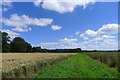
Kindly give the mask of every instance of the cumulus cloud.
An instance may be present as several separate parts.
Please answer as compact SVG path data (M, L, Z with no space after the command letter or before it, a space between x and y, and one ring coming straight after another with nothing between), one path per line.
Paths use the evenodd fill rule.
M86 40L82 42L78 42L78 39L71 39L67 38L61 39L57 42L59 43L58 45L46 46L43 48L56 49L64 49L64 48L68 49L73 48L71 49L76 48L80 48L86 50L118 50L118 43L117 36L113 36L113 34L117 34L118 32L118 24L106 24L108 25L104 25L96 31L91 30L89 29L83 33L79 35L81 36L79 37L81 37Z
M91 40L88 41L97 41L109 39L115 38L115 36L104 35L100 37L96 37Z
M10 30L4 29L0 31L4 32L8 33L8 34L12 39L20 35L20 34L12 31Z
M98 35L111 34L119 33L118 32L118 24L106 24L108 25L103 25L102 28L100 28L97 32Z
M19 16L18 14L15 14L11 15L11 17L9 19L5 18L2 19L2 22L7 26L16 27L12 30L23 32L23 31L27 31L31 30L31 29L27 27L31 25L36 26L46 26L52 23L53 21L53 19L45 18L32 18L26 15Z
M104 25L99 29L97 30L99 31L94 31L89 29L86 31L85 32L85 33L80 34L80 38L81 36L84 40L88 40L89 38L90 37L101 36L103 35L114 34L118 33L118 24L106 24L108 25ZM110 36L102 36L104 37L112 37Z
M57 25L52 25L51 28L53 30L57 30L62 29L62 27Z
M107 39L102 42L92 42L92 43L88 45L84 45L85 48L83 49L90 50L118 50L118 41L113 39L112 41L112 39L108 40ZM111 45L112 45L112 46L111 47Z
M89 30L85 31L85 33L80 34L80 38L81 37L85 40L86 40L90 39L87 37L91 37L96 36L97 33L95 31L88 29Z
M78 40L77 39L73 39L63 38L65 39L60 39L59 42L52 42L40 43L40 46L43 48L58 49L64 49L67 48L65 49L70 48L74 48L79 44L74 43ZM75 47L75 45L76 45L76 46Z
M40 43L40 46L44 47L47 46L56 45L60 43L51 42L47 42L45 43Z
M62 43L71 43L77 41L77 39L71 39L66 38L58 40Z
M80 42L75 42L79 40L75 39L69 39L67 38L61 39L57 42L52 43L52 42L43 43L40 45L44 48L53 49L71 49L69 48L73 49L76 48L80 48L84 50L117 50L118 48L118 41L117 40L113 38L113 36L110 37L110 35L108 39L108 37L106 38L101 37L97 37L91 40Z
M61 13L69 12L73 12L76 7L79 6L83 6L81 7L86 8L87 5L95 2L95 0L83 0L85 1L81 0L75 0L77 1L71 0L61 0L63 1L59 0L54 0L50 1L46 0L41 1L44 2L40 5L41 0L35 2L34 3L37 7L40 6L45 9L55 11Z

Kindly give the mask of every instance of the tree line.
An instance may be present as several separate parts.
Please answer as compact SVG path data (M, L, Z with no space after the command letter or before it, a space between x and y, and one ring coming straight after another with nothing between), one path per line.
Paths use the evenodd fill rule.
M2 38L0 41L3 41L1 42L2 44L2 51L3 53L10 52L15 52L28 53L33 52L48 53L77 53L81 52L81 48L73 49L56 49L52 50L48 49L42 49L40 46L32 47L32 45L24 40L24 39L20 37L16 37L12 40L10 40L10 36L7 35L9 34L5 32L1 32L0 30L0 36L1 34Z

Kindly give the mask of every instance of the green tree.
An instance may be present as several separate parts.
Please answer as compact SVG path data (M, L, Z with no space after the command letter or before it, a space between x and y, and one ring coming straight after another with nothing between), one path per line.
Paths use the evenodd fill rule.
M9 52L10 50L10 44L7 42L10 42L10 36L9 38L8 33L4 32L0 32L1 35L2 33L2 52Z
M30 44L26 42L26 52L32 52L32 48L31 44Z
M11 43L11 52L26 52L27 51L27 47L26 42L23 38L19 37L15 37Z
M0 54L2 51L2 32L0 30Z
M82 51L81 48L77 48L76 50L78 54L79 53Z
M41 52L41 47L40 46L38 47L33 47L32 50L34 52Z

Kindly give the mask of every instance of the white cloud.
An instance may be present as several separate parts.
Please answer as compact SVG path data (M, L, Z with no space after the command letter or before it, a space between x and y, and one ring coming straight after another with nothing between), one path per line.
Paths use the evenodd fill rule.
M99 41L104 39L101 37L96 37L91 40L89 41Z
M62 28L61 26L56 25L52 25L51 28L53 30L58 30Z
M118 24L106 24L108 25L104 25L99 29L97 30L99 31L94 31L89 29L86 31L85 32L85 33L80 34L80 38L81 36L84 40L88 40L89 38L89 37L102 36L103 35L114 34L118 33ZM104 38L107 37L112 37L110 36L103 36Z
M118 41L116 36L114 36L112 35L118 33L118 24L106 24L108 25L104 25L96 31L94 31L89 29L86 31L85 32L85 33L80 34L81 37L87 40L88 41L78 42L80 43L76 42L79 40L77 39L67 39L69 38L60 39L58 43L59 43L56 47L56 45L49 46L45 46L44 48L55 49L68 49L73 48L71 49L76 48L80 48L86 50L117 50L118 48ZM92 38L89 38L90 37Z
M103 25L102 28L100 28L97 32L98 35L111 34L119 33L118 32L118 24L106 24L108 25Z
M42 48L56 49L65 49L70 48L74 48L79 44L74 43L78 40L77 39L73 39L63 38L65 39L60 39L59 42L52 42L54 43L50 42L42 43L39 45L43 47ZM75 45L75 46L74 47L74 45Z
M85 37L85 34L80 34L80 38L81 36L84 40L88 40L89 39L86 35Z
M103 35L102 38L115 38L117 36L115 36Z
M89 42L94 41L102 41L103 40L116 38L116 36L102 35L104 36L99 36L94 38L90 40L89 41Z
M59 42L55 42L53 43L51 42L43 43L40 45L44 48L53 49L69 49L80 48L86 50L117 50L118 48L118 41L116 39L112 38L108 37L110 38L97 37L93 39L88 41L78 42L80 43L76 42L78 40L76 39L67 39L69 38L60 39Z
M52 23L54 21L52 19L46 18L32 18L26 15L19 16L16 14L15 14L11 15L11 17L9 19L3 18L3 23L8 26L19 27L24 27L24 28L28 26L29 25L41 26L45 26Z
M71 39L66 38L58 40L62 43L71 43L77 41L77 39Z
M40 43L40 46L44 47L47 46L56 45L60 43L51 42L47 42L45 43Z
M117 50L118 49L118 41L116 39L104 39L99 37L99 38L95 38L93 39L94 41L91 42L91 41L85 41L80 43L82 43L82 46L81 47L82 49L85 49L85 50ZM84 46L84 48L82 46ZM95 40L95 39L97 39ZM111 46L112 45L112 46Z
M17 27L15 28L12 29L12 30L20 32L27 32L32 30L32 28L31 28L26 29L25 27L25 29Z
M20 35L20 34L12 31L10 30L4 29L0 31L4 32L8 33L8 34L12 39Z
M101 48L102 46L104 50L104 48L107 49L111 50L112 48L112 50L115 49L117 50L118 48L118 40L112 39L106 39L100 44L101 46Z
M83 6L81 7L86 8L87 5L91 3L94 3L96 1L94 0L83 0L85 1L81 0L75 0L77 1L71 0L63 0L65 1L57 0L53 0L51 1L46 0L42 1L44 3L41 4L42 8L49 10L55 11L61 13L69 12L73 12L74 10L77 6ZM41 0L39 1L34 3L37 7L41 5L40 4Z
M85 40L86 40L90 39L87 37L91 37L96 36L97 33L95 31L88 29L89 30L85 31L85 33L80 34L80 38L81 37Z
M80 33L79 31L74 34L78 35L80 34Z
M106 39L103 41L104 45L116 44L118 44L118 41L114 39ZM114 45L112 45L112 46L113 46Z
M16 27L12 30L18 31L22 32L20 31L26 31L27 30L28 32L29 28L27 27L31 25L36 26L46 26L52 23L53 21L53 19L45 18L32 18L26 15L18 16L20 15L15 14L11 15L11 17L9 19L5 18L2 19L2 21L5 25L13 27Z

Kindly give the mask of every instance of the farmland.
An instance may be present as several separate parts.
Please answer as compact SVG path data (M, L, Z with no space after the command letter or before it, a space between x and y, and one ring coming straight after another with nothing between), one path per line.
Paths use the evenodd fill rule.
M70 56L76 54L74 53L67 53L69 54L61 53L58 54L54 53L3 53L2 56L2 68L3 78L10 77L25 77L32 76L30 75L34 73L38 70L36 69L41 69L49 65L52 65L53 62L53 64L63 60Z
M85 52L81 53L3 53L2 56L2 73L3 78L40 78L117 78L120 74L117 69L118 62L118 54L115 52Z
M78 54L66 60L65 61L55 65L54 66L40 72L33 77L38 78L116 78L118 77L118 73L116 69L112 68L110 68L104 64L99 64L101 63L90 58L89 57L82 54Z

